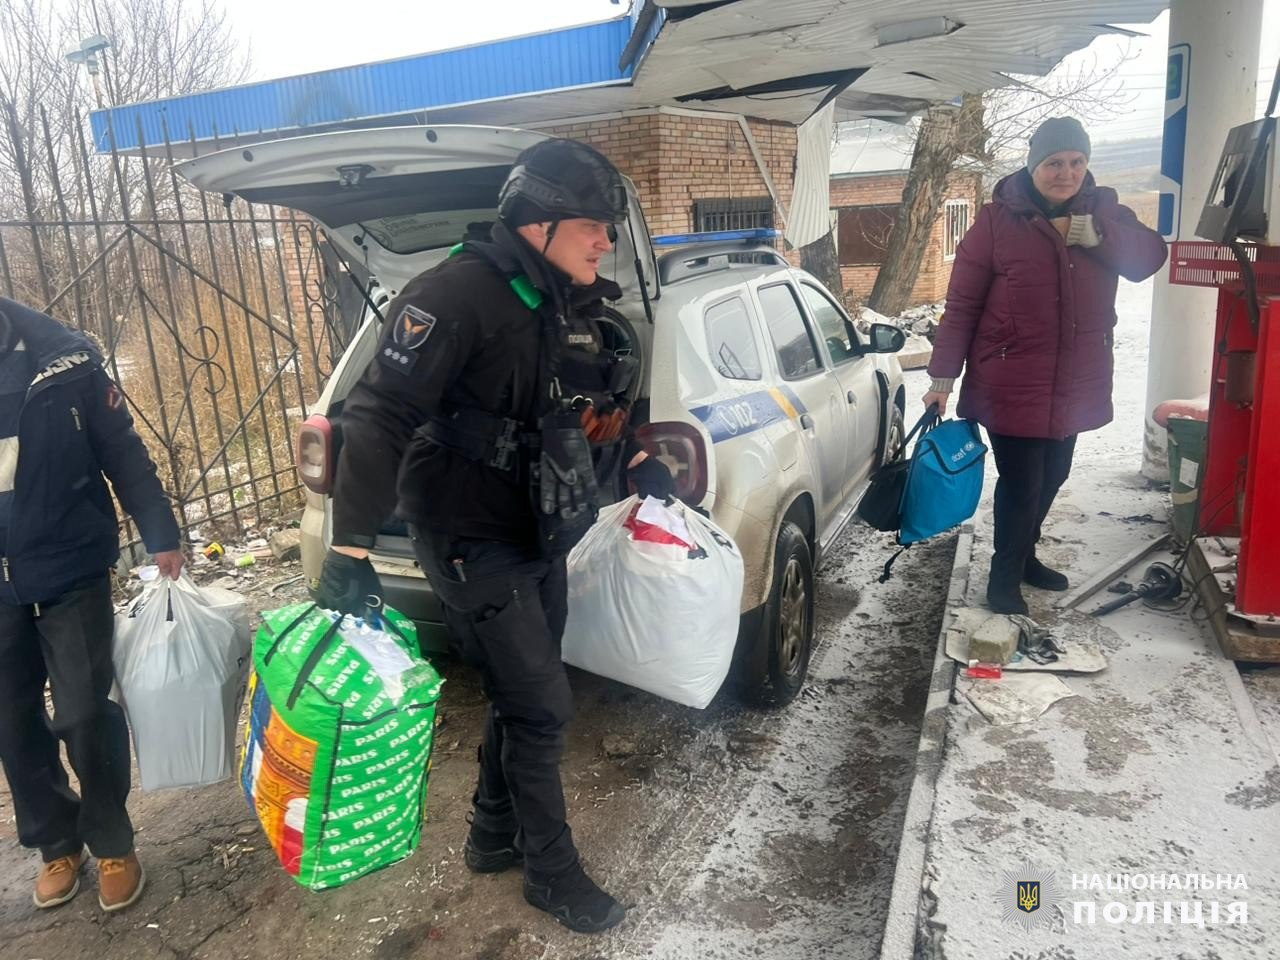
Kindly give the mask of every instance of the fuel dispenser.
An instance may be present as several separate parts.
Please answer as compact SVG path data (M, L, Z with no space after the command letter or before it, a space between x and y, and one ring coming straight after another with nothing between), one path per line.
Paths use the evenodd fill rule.
M1173 243L1170 262L1171 283L1218 289L1206 450L1199 481L1198 535L1188 547L1188 570L1227 655L1235 659L1280 661L1280 150L1277 145L1275 109L1280 91L1279 67L1265 117L1230 131L1196 233L1205 240Z

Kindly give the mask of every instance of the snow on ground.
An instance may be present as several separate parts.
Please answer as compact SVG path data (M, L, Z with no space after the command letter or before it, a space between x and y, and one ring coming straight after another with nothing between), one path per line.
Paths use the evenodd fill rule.
M802 696L786 710L760 717L755 727L768 743L751 762L751 786L729 807L702 819L702 827L677 857L657 865L660 892L619 935L624 949L609 956L661 960L736 960L761 956L776 960L871 960L878 957L924 701L925 687L944 600L936 587L948 578L955 537L944 537L914 549L909 563L900 561L888 585L874 580L893 549L890 537L859 526L850 526L821 567L818 592L818 644Z
M1236 666L1222 657L1202 615L1190 604L1169 612L1135 604L1097 620L1084 615L1109 595L1083 602L1079 613L1057 611L1053 594L1027 590L1033 616L1069 645L1086 636L1100 644L1111 663L1101 674L1064 678L1074 695L1052 707L1035 723L992 727L971 708L961 692L948 713L945 755L934 798L927 850L926 955L951 959L1109 957L1162 960L1175 957L1256 960L1274 957L1280 842L1273 825L1280 798L1280 766L1276 766L1280 709L1280 668L1251 668L1243 686ZM1121 284L1116 335L1115 422L1081 437L1071 475L1050 515L1040 554L1079 583L1165 531L1167 493L1151 487L1139 475L1152 283ZM1249 891L1073 889L1072 877L1092 875L1187 874L1245 874ZM1013 896L1003 876L1025 864L1055 873L1060 887L1041 914L1049 924L1028 932L1000 921ZM990 546L989 495L978 515L967 602L981 603ZM1248 925L1209 922L1211 902L1248 901ZM1205 925L1179 924L1182 902L1204 912ZM1096 922L1075 923L1075 901L1093 903ZM1155 554L1116 574L1136 582ZM1155 922L1136 921L1138 903L1155 901ZM1125 907L1125 922L1109 922L1102 909L1113 903ZM1162 921L1165 901L1173 902L1173 923ZM911 951L888 954L890 960L907 960Z

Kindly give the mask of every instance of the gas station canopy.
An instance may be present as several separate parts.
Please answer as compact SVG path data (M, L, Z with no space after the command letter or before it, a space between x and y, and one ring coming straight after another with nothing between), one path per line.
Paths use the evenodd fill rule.
M665 20L634 83L635 91L651 103L680 102L770 119L801 122L826 100L834 98L837 120L870 117L901 119L931 104L1010 83L1009 74L1045 75L1066 55L1104 34L1127 32L1107 24L1149 22L1168 6L1161 0L1038 0L975 0L885 3L872 0L733 0L717 3L666 0L661 5Z
M112 138L122 152L160 151L169 139L175 154L190 155L226 146L340 128L425 122L527 125L657 106L681 106L797 123L831 103L837 120L871 117L901 120L931 105L1012 82L1010 74L1041 75L1100 35L1127 32L1112 24L1149 22L1167 7L1167 0L787 0L656 0L637 0L628 14L615 20L479 45L95 111L90 118L97 149L109 151Z

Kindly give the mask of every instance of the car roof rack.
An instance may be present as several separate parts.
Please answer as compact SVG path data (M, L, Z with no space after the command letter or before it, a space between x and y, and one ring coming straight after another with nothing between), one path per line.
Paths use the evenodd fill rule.
M664 285L707 273L730 269L734 266L734 258L750 257L753 261L785 266L789 264L782 255L766 242L780 235L780 231L770 229L734 230L653 237L655 247L679 245L680 248L663 254L658 260L659 281Z

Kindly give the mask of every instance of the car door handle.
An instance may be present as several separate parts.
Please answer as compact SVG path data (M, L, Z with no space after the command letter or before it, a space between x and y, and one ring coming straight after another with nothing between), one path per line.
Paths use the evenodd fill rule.
M850 390L846 392L846 397L848 404L856 405L856 398L854 392Z
M813 429L814 425L813 419L810 414L805 413L800 415L800 423L803 429Z

